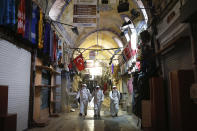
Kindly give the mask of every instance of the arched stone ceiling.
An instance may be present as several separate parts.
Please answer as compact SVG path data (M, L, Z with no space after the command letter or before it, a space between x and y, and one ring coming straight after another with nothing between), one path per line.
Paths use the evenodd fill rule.
M98 29L106 28L110 29L119 34L120 34L120 27L124 22L120 16L121 14L125 14L129 16L131 16L130 14L130 10L133 8L138 8L135 2L132 1L134 0L129 0L130 6L130 8L128 12L119 13L117 12L118 0L116 2L116 4L111 4L110 6L112 10L107 11L103 11L101 10L99 14L100 15L98 27L97 28L89 27L78 27L79 35L74 34L70 28L71 27L65 26L64 25L65 30L69 33L72 38L71 38L74 42L75 43L75 47L79 45L78 44L85 35L95 31ZM69 5L65 8L61 16L60 21L69 24L73 24L73 1L71 1ZM143 15L141 13L140 17L139 17L133 21L136 24L141 20L143 19ZM126 42L124 41L123 41L124 43Z
M91 33L91 34L87 36L84 40L79 46L79 48L96 49L106 49L115 48L119 48L119 46L115 41L113 38L115 37L118 38L117 35L112 32L108 31L99 31L97 32ZM104 51L100 51L97 53L101 55L96 56L96 59L104 59L107 58L106 59L110 60L110 59L114 53L114 50L106 50ZM87 59L89 59L89 54L90 50L83 50L85 51L81 51L83 52L83 56ZM75 50L74 57L78 55L78 52L76 51ZM98 42L97 39L97 35L98 37ZM104 55L105 57L106 58L103 58Z
M78 29L79 35L76 35L76 34L72 32L71 27L63 25L62 25L67 33L68 33L70 38L73 42L73 43L72 47L85 48L95 47L93 48L95 49L108 48L119 48L118 44L114 41L113 37L117 37L118 39L122 41L123 45L127 44L126 43L126 39L124 37L120 38L120 27L124 22L124 21L121 17L122 14L126 15L130 17L131 17L130 11L134 8L136 9L139 8L137 4L136 0L128 0L129 4L129 11L121 13L117 13L117 7L119 3L119 0L116 0L116 4L108 4L109 9L105 10L101 9L99 13L99 19L98 26L96 27L78 27ZM56 20L67 24L73 25L73 0L70 1L69 4L66 4L65 0L46 0L45 5L42 0L33 0L39 2L37 3L41 3L43 8L46 8L46 3L48 3L48 7L50 8L52 7L51 11L54 16L52 17ZM103 52L98 52L98 58L106 59L110 59L112 55L115 52L111 51L101 51ZM141 12L139 17L133 21L132 22L136 25L141 21L144 19L142 12ZM83 56L88 59L89 51L90 50L87 50L83 52ZM102 7L101 0L99 0L100 2L99 7ZM99 42L97 44L97 30L98 32L98 40ZM73 56L75 57L78 54L75 52ZM60 9L57 11L58 7ZM99 46L97 47L94 46Z

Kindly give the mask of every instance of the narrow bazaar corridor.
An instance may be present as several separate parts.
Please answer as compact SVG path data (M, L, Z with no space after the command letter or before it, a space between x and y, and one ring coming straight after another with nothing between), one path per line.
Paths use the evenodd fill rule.
M0 0L0 131L197 131L197 5L197 0Z
M126 113L126 111L119 111L118 117L113 117L111 116L109 111L109 107L106 107L102 109L101 114L101 118L99 119L94 118L94 111L90 105L86 117L82 117L77 114L79 114L79 110L74 111L76 112L68 113L61 113L59 118L51 118L53 119L49 120L48 126L44 127L30 129L27 131L141 131L140 126L140 124L137 126L138 119L135 117ZM104 107L104 106L105 105L101 106Z

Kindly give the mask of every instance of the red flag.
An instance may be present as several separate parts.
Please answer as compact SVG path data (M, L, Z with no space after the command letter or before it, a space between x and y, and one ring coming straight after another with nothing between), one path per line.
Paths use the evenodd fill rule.
M131 44L129 44L131 43L127 44L123 51L124 56L126 57L127 61L132 57Z
M74 61L75 64L78 70L80 71L85 69L85 66L82 54L81 54L75 58Z

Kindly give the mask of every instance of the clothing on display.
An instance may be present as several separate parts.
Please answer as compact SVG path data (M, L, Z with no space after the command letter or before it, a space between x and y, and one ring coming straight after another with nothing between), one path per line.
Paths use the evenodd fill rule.
M0 25L7 25L11 24L12 25L16 24L15 13L15 0L0 0ZM21 9L21 4L20 7Z
M50 45L50 37L51 27L49 23L45 23L45 27L44 36L44 45L43 52L46 53L44 54L49 53Z
M31 29L31 41L33 44L37 44L38 40L37 37L38 39L38 28L39 14L40 13L39 10L38 6L34 3L33 2L32 9L32 14Z
M23 37L25 33L25 17L26 19L25 14L25 0L21 0L20 3L18 11L18 26L17 30L20 35L21 33Z
M43 47L43 14L41 10L40 11L39 27L38 31L39 29L39 35L38 44L38 48L42 49Z

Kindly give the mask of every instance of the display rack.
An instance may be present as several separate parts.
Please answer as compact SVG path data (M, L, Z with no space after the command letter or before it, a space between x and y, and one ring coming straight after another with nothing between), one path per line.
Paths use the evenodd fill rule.
M46 126L48 122L50 116L51 117L55 117L59 116L58 114L54 113L55 107L54 109L56 101L54 100L55 90L57 88L61 87L61 85L56 85L56 76L61 74L61 73L56 71L53 67L49 66L51 67L45 66L43 65L41 60L37 58L36 60L35 73L35 81L34 85L35 89L34 102L34 113L33 117L35 122L36 122L37 126ZM50 106L44 109L41 109L41 92L44 86L44 88L49 88L49 92L48 96L50 101L48 101L49 105L47 106ZM42 83L42 73L44 70L47 71L49 71L51 76L50 78L51 83L49 85L45 84Z

